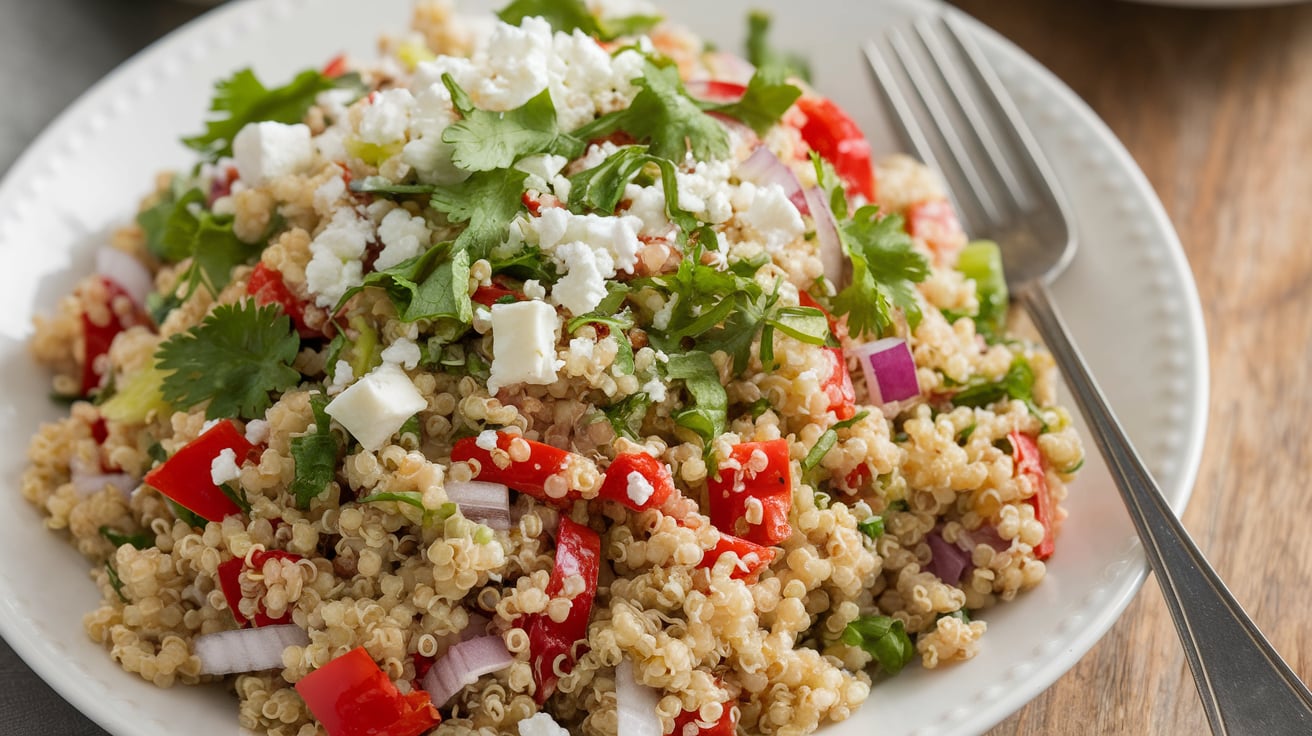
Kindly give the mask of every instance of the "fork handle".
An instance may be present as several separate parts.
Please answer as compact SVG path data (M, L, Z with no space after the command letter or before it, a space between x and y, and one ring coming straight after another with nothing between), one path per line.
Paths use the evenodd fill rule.
M1166 601L1195 680L1213 734L1261 734L1312 734L1312 693L1281 658L1236 601L1185 530L1133 448L1072 341L1046 286L1037 280L1022 288L1015 297L1027 310L1061 370L1120 491Z

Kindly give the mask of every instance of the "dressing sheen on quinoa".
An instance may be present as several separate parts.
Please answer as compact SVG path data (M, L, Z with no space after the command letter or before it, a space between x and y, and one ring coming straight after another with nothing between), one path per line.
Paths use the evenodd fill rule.
M752 15L747 60L716 50L641 2L516 0L492 19L457 15L447 0L419 0L410 32L383 39L376 63L339 57L275 86L244 69L219 82L203 131L187 138L198 166L162 176L135 219L104 246L99 268L37 323L32 349L70 413L33 437L22 492L89 560L103 600L83 621L123 669L162 687L222 680L237 694L241 727L276 736L383 734L805 734L853 715L881 679L972 658L984 640L989 609L1040 583L1059 544L1066 484L1084 458L1066 410L1056 405L1054 364L1043 348L1007 330L1007 296L996 245L968 242L938 182L922 165L902 156L875 164L857 124L811 85L804 63L767 46L768 17Z

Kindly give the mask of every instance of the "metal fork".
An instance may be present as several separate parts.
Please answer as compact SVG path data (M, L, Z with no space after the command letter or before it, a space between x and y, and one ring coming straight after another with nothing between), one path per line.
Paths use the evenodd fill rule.
M1175 516L1114 416L1055 308L1048 284L1067 266L1077 247L1068 206L1043 153L999 79L961 21L946 15L921 18L908 29L892 28L864 48L872 72L906 145L943 175L968 233L995 240L1002 248L1006 280L1013 298L1025 307L1056 360L1119 489L1169 607L1213 734L1312 734L1312 695L1241 608Z

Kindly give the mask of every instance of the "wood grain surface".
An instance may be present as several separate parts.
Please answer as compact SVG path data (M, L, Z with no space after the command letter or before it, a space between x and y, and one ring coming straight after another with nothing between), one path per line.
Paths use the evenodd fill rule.
M1009 37L1057 74L1106 121L1146 173L1179 232L1198 285L1205 315L1211 365L1209 429L1197 485L1183 522L1243 606L1304 681L1312 680L1312 373L1312 4L1238 10L1203 10L1155 7L1103 0L955 0L955 4ZM990 734L1205 734L1207 723L1161 594L1151 578L1120 620L1080 663L1036 700L997 726Z

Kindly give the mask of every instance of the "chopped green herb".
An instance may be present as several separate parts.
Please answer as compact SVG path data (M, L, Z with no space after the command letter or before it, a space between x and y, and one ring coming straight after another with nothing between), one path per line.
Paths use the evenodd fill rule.
M568 33L579 30L602 41L609 41L619 37L640 34L650 29L662 20L662 16L634 15L617 18L599 18L589 11L583 0L516 0L496 14L504 22L518 26L526 17L535 16L545 19L554 30Z
M961 430L957 435L956 440L958 444L965 445L977 427L976 423L972 423Z
M725 159L730 154L728 136L719 122L704 112L684 88L675 66L659 67L649 61L645 65L643 76L634 81L642 88L628 108L609 113L575 131L574 135L587 141L623 130L640 142L649 144L651 153L660 158L681 163L689 151L699 160Z
M106 561L105 566L109 583L121 602L126 603L131 602L123 592L123 583L112 562Z
M801 466L803 471L809 471L818 466L830 449L836 444L837 438L837 433L831 428L822 433L803 460Z
M667 364L667 374L670 379L683 381L690 398L688 406L673 415L676 423L692 431L702 438L705 448L709 448L716 437L723 433L727 420L727 394L720 380L719 374L708 354L700 351L689 351L683 354L671 355Z
M893 323L893 308L900 308L905 313L908 324L913 328L920 322L921 314L914 283L925 280L929 271L927 260L913 249L911 238L904 231L902 218L896 215L882 216L877 206L865 206L856 211L851 219L839 223L840 240L853 265L852 283L833 299L834 315L848 315L848 327L855 338L865 335L883 336Z
M508 168L522 158L539 153L555 153L571 160L582 153L585 143L564 133L558 127L555 107L548 89L544 89L519 108L503 112L496 112L476 109L465 92L450 74L443 74L442 78L462 119L447 127L442 134L442 140L453 146L453 164L467 171L477 172Z
M419 413L406 420L398 431L399 444L408 450L413 451L418 450L422 441L422 423Z
M856 425L870 415L869 410L862 410L848 419L837 422L831 427L835 430L846 429Z
M858 530L872 540L878 540L885 532L885 522L883 516L872 516L856 524Z
M528 173L516 169L497 169L475 173L462 183L436 187L432 193L430 201L432 208L445 214L451 223L469 223L456 239L454 246L458 250L469 250L472 261L487 257L491 249L504 242L506 230L523 206L522 198Z
M748 61L759 69L772 71L785 77L795 76L807 82L811 82L811 73L808 62L802 55L778 51L770 46L767 39L771 22L770 14L762 11L752 11L748 17L748 35L746 43L746 54Z
M353 179L350 185L351 191L374 194L410 195L431 195L437 185L425 184L397 184L381 176L374 175L359 179Z
M1033 398L1034 374L1027 360L1021 355L1017 355L1005 375L996 382L977 378L967 382L962 390L953 395L951 401L956 406L983 408L1004 400L1019 400L1025 403L1033 415L1041 418L1041 413Z
M936 620L944 618L954 618L968 624L973 620L968 609L962 608L955 611L939 614L936 618Z
M603 409L603 414L612 426L616 435L636 440L640 435L642 424L652 403L648 394L641 392L631 395Z
M347 290L338 302L337 310L364 288L380 288L385 290L396 309L401 320L407 322L426 320L443 323L447 331L457 335L472 322L473 308L468 292L468 284L471 254L463 249L452 250L448 244L443 243L434 246L425 252L385 270L367 274L360 285Z
M886 616L871 615L862 616L848 624L841 637L842 643L862 648L878 662L882 670L891 675L896 675L915 656L915 649L901 620Z
M801 95L802 91L797 87L784 81L784 76L779 71L767 68L757 70L750 80L742 97L735 102L712 106L712 110L736 119L749 126L762 136L779 121L785 113Z
M508 256L500 257L493 253L489 260L492 274L505 274L521 280L536 280L543 284L553 284L559 277L552 260L544 256L539 247L525 246Z
M217 82L210 109L213 113L207 121L205 133L182 139L185 145L200 152L210 161L232 154L232 143L239 131L248 123L270 121L288 124L300 122L314 102L319 93L330 89L360 87L360 81L357 75L344 75L335 79L327 77L315 70L304 70L284 86L268 89L248 67L238 71L231 77Z
M750 406L750 411L751 415L754 420L759 418L767 411L772 411L773 407L767 398L763 397L753 402Z
M413 491L405 491L403 492L380 492L357 499L357 503L395 502L409 505L419 509L423 512L422 525L426 526L436 521L443 521L458 512L458 506L452 502L445 503L437 509L430 509L423 504L421 493Z
M173 264L190 257L194 260L181 279L186 283L184 294L189 297L201 284L216 294L230 282L232 269L256 258L262 249L261 243L249 244L237 237L233 229L234 218L230 215L216 215L205 209L206 195L196 187L178 192L176 183L154 206L141 212L137 218L146 238L147 249L160 260ZM166 299L151 306L152 316L162 316L172 309L171 300Z
M151 459L154 464L159 464L165 462L168 456L167 453L159 442L155 442L147 448L147 456Z
M314 420L313 430L290 440L290 451L294 462L295 476L289 489L295 498L297 507L303 510L308 509L312 500L324 493L335 476L340 443L337 437L331 430L331 419L327 414L325 408L328 402L324 395L316 393L309 398Z
M171 337L160 346L156 354L157 368L168 372L161 386L164 399L179 409L187 409L208 400L207 419L232 417L259 418L272 403L269 393L283 391L299 383L300 374L290 366L299 351L300 341L288 317L276 304L259 307L250 300L234 305L220 305L196 327Z
M975 281L979 306L975 318L977 332L991 343L1004 337L1009 303L1009 294L1005 279L1001 251L997 244L990 241L976 241L967 245L960 253L955 268L965 276Z
M886 513L899 512L905 512L909 511L909 503L904 499L896 499L888 503L886 507Z
M178 504L171 499L165 498L167 503L176 518L187 524L193 528L205 529L209 522L193 512Z
M125 544L130 545L139 550L148 548L153 546L153 538L144 533L130 534L124 534L111 527L101 525L98 532L116 548L120 547Z

